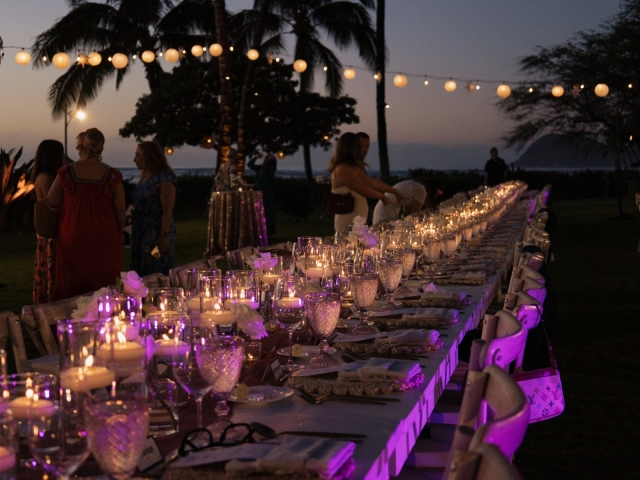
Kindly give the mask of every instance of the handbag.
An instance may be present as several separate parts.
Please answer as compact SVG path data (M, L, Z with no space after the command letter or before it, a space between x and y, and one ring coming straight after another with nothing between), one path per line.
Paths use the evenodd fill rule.
M55 238L57 233L58 213L57 211L53 211L47 206L45 201L36 201L34 207L34 225L36 233L41 237L48 238Z
M330 193L329 197L328 202L329 211L334 214L347 214L352 213L355 207L355 199L350 193L342 194Z
M543 320L541 319L542 327L546 338L550 362L550 367L512 375L512 377L518 384L526 396L530 409L530 416L529 423L534 423L556 417L564 411L565 405L560 375L557 364L556 358L549 340Z

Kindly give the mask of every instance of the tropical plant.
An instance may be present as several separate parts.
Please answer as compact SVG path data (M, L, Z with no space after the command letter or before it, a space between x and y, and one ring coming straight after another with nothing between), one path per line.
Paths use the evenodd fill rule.
M376 76L377 74L376 98L377 135L379 155L379 165L381 177L385 182L390 182L390 170L387 139L385 90L386 86L386 57L385 34L385 12L386 4L385 0L377 0L376 9Z
M156 52L164 48L206 43L205 39L214 35L215 30L212 0L108 0L101 3L82 0L66 0L72 10L49 29L37 36L32 48L35 67L40 68L52 64L42 58L51 59L56 52L79 52L85 55L96 50L102 57L102 62L96 66L75 63L53 83L49 91L48 97L54 118L62 118L73 105L83 106L96 97L105 81L115 75L117 89L131 68L132 61L123 69L115 69L107 59L116 53L123 53L130 58L146 50ZM157 87L163 71L157 59L143 65L150 90Z
M15 169L15 165L22 155L22 146L12 159L11 156L15 149L7 151L0 149L0 218L0 231L6 230L7 224L7 215L13 203L33 190L34 186L28 179L33 160L20 166L19 168Z
M375 36L367 9L374 6L374 0L361 0L354 2L343 0L272 0L270 13L265 16L265 34L267 38L264 43L273 51L283 50L285 43L285 37L290 35L294 37L294 59L303 59L307 65L306 70L300 74L300 93L307 93L313 88L316 72L320 69L326 70L325 89L332 96L339 96L342 90L342 64L335 54L322 41L324 36L331 41L341 50L345 50L353 46L357 47L360 56L368 67L374 68L376 55ZM304 143L303 148L306 176L310 182L313 178L310 150L311 145ZM254 0L254 10L260 9L264 0ZM249 18L246 27L254 28Z

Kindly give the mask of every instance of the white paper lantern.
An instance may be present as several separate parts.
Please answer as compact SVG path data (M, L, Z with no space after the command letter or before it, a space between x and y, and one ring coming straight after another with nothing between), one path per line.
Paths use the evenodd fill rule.
M301 59L299 59L294 62L293 67L295 71L299 73L303 73L307 68L307 62Z
M88 56L88 60L87 58L88 63L92 66L96 66L100 64L102 60L102 56L99 53L95 52L91 52Z
M511 89L508 85L504 84L501 84L497 89L497 95L501 98L505 98L509 97L511 93Z
M594 90L596 95L600 97L604 97L608 95L609 91L609 87L605 84L604 83L600 83L595 86Z
M204 52L204 50L202 46L198 45L194 45L191 49L191 54L195 57L200 57Z
M444 85L444 89L448 92L452 92L456 90L457 86L456 82L452 80L448 80Z
M564 88L561 86L557 85L552 88L551 92L554 97L562 97L564 94Z
M355 78L356 76L356 71L352 68L348 68L344 70L344 76L349 80L351 80Z
M171 48L166 50L165 54L165 58L168 62L172 63L176 62L179 58L180 54L179 53L176 49Z
M30 62L31 58L30 54L23 50L16 53L15 58L16 62L20 65L26 65Z
M59 69L64 69L68 67L70 63L70 59L68 55L66 53L60 52L54 55L52 59L52 62L55 67Z
M393 82L396 87L400 88L404 88L407 84L407 78L404 74L399 74L394 77L394 78Z
M118 69L121 69L126 67L128 63L128 58L125 54L119 53L115 53L117 54L114 54L111 61L113 66Z
M154 52L150 50L146 50L141 54L141 58L143 62L147 63L151 63L155 60L156 56Z
M247 56L248 58L253 61L257 60L259 57L259 52L255 49L250 49L249 51L248 49Z
M223 49L221 45L217 43L214 43L209 47L209 51L212 56L217 57L221 55L223 51Z

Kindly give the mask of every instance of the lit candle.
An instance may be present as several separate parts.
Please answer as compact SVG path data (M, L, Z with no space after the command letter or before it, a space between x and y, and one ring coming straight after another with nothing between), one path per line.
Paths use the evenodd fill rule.
M314 279L321 279L326 275L328 276L330 272L330 268L326 268L321 265L319 266L307 268L305 271L305 275L309 278Z
M304 304L303 300L299 297L295 296L295 292L290 292L288 297L281 298L277 302L278 307L283 308L294 308L298 309L300 308L304 308Z
M6 472L14 467L16 462L16 454L12 449L5 447L0 446L0 472Z
M175 355L185 355L189 350L189 344L183 341L175 339L170 339L167 337L160 340L155 340L154 353L152 353L156 356L169 357Z
M269 273L265 273L262 277L262 279L266 284L271 285L269 286L274 285L275 281L281 276L278 275Z
M201 300L199 296L193 297L186 302L188 312L192 312L195 311L199 312L201 309ZM214 304L219 303L219 297L205 297L203 304L205 311L213 309Z
M146 356L146 350L144 346L136 342L130 342L126 341L126 337L120 332L118 332L118 341L113 343L113 357L112 354L112 343L108 342L104 343L98 347L96 354L97 357L104 361L125 362L136 361L144 359Z
M225 299L224 304L225 309L230 309L234 302L238 304L242 304L246 305L255 310L257 310L260 306L259 302L256 301L252 298L236 298L232 299Z
M211 325L228 325L237 322L238 315L232 311L221 309L217 309L201 313L200 319L201 323L208 323Z
M84 367L75 367L61 372L60 377L60 384L62 388L76 392L85 393L91 390L110 386L115 381L115 372L104 367L100 366L92 366L90 364Z
M8 405L8 412L12 415L14 419L23 420L27 420L31 414L43 417L52 417L56 412L56 408L53 402L45 399L34 399L33 390L27 390L27 395L25 396L16 398L10 401Z

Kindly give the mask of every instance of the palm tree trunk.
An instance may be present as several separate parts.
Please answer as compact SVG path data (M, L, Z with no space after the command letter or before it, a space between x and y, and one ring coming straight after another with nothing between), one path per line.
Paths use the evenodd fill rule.
M313 173L312 169L311 160L310 146L308 142L303 143L303 151L305 171L307 179L309 183L313 183Z
M378 0L376 10L376 66L379 77L376 89L376 102L377 124L378 130L377 134L379 154L379 164L381 179L386 182L390 182L390 173L387 140L386 113L385 86L386 78L385 65L386 67L385 50L385 0Z
M217 42L222 46L223 52L218 58L219 64L221 104L220 113L218 147L218 154L216 171L218 171L223 162L229 162L229 153L231 141L232 117L233 107L231 66L228 59L229 45L227 26L227 16L225 0L215 0L215 21L217 33Z
M237 159L238 173L242 176L244 172L245 160L245 132L246 114L248 107L251 89L256 65L256 61L249 60L245 74L241 95L238 120L237 143L238 147L237 152ZM271 0L263 0L260 11L253 34L252 48L260 51L260 47L264 31L265 17L269 9Z

